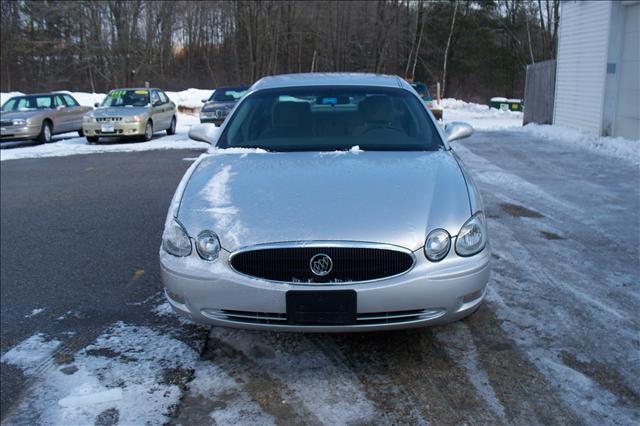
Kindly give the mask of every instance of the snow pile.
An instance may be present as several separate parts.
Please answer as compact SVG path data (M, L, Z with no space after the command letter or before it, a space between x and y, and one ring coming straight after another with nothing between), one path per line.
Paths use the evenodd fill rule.
M470 103L461 100L450 98L441 99L439 106L443 109L443 118L445 122L458 121L463 121L473 126L474 130L497 130L522 127L523 113L521 112L499 110L482 104Z
M199 353L184 343L145 327L137 327L118 322L91 345L75 353L70 364L48 369L36 369L45 357L50 356L54 340L46 343L42 335L35 335L18 345L2 357L2 362L17 364L28 374L40 372L39 383L33 387L33 395L21 404L11 420L16 424L95 424L99 417L108 415L119 420L112 424L139 424L142 420L147 424L164 424L184 392L179 387L189 380L190 373L198 361Z
M544 125L529 123L520 130L535 136L549 140L557 141L598 152L617 158L630 161L636 165L640 166L640 140L630 140L619 137L598 137L589 133L579 130L557 125Z
M111 143L106 139L98 144L89 144L85 137L79 137L74 133L53 136L56 143L0 150L0 161L28 158L57 157L82 154L90 154L110 152L132 152L169 149L206 149L210 146L205 143L192 140L188 138L188 132L191 126L199 123L199 118L187 115L178 114L176 134L171 136L163 135L165 132L158 132L150 142L140 142L117 138L116 143Z
M6 101L12 97L17 96L21 96L25 94L21 92L3 92L1 93L0 94L0 105L4 104Z
M192 108L198 108L202 106L202 99L208 99L212 94L214 90L207 90L191 88L186 90L178 92L165 92L170 99L177 105Z

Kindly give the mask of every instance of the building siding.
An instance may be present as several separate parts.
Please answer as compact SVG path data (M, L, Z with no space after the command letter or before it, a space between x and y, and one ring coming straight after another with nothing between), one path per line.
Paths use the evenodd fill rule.
M611 3L604 1L568 1L562 3L556 76L556 86L554 116L554 124L583 129L594 134L601 134L603 109Z

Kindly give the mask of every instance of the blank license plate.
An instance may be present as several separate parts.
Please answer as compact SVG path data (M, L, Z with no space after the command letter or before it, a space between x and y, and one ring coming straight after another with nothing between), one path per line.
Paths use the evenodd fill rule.
M101 132L106 133L114 132L114 126L110 124L102 124L101 127Z
M328 325L352 324L356 324L357 302L357 294L355 290L337 290L335 291L288 291L286 294L286 304L288 321L293 324L330 324Z

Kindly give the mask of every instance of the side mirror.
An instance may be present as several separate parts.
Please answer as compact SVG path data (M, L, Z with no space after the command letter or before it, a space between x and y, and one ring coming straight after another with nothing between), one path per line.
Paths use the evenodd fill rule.
M473 130L472 126L466 123L462 122L450 122L445 125L445 134L447 138L447 142L451 142L460 139L467 138L473 134Z
M190 139L214 145L216 144L220 135L220 128L216 126L212 123L203 123L205 124L196 125L192 126L189 131L188 135Z
M59 111L65 108L65 106L61 105L59 105L54 108L58 111Z
M94 107L97 108L101 105L97 102L95 104L94 102Z
M201 99L202 104L203 103L205 103L209 100L207 99Z

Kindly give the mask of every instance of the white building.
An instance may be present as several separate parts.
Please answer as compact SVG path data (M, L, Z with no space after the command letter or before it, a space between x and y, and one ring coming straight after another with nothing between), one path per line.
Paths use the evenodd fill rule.
M618 136L630 139L640 139L640 0L608 1L562 1L560 17L554 107L554 124L582 129L601 136Z

